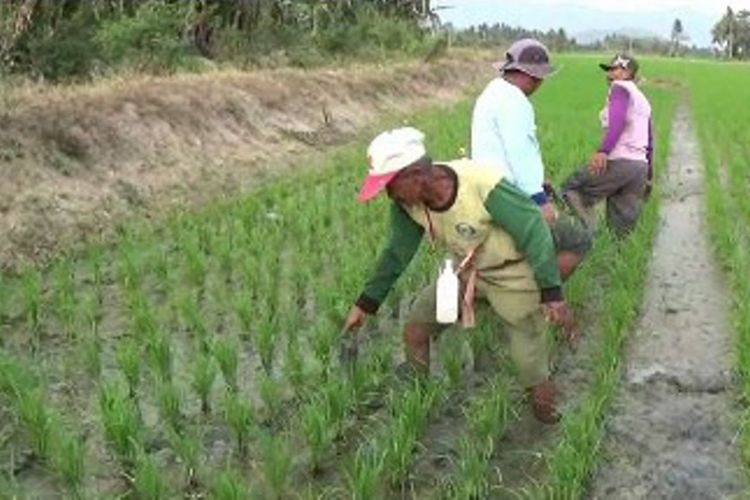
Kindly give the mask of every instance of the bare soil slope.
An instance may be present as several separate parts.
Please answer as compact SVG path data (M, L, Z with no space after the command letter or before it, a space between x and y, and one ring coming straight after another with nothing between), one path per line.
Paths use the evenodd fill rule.
M91 235L115 227L117 222L134 213L150 215L159 213L166 207L200 203L251 188L268 174L310 164L317 150L345 143L384 113L408 111L425 105L460 98L473 83L492 76L485 55L458 52L432 63L411 62L382 66L366 65L316 71L282 70L253 72L223 71L197 75L112 81L81 87L5 89L0 110L0 268L11 268L28 259L40 260Z

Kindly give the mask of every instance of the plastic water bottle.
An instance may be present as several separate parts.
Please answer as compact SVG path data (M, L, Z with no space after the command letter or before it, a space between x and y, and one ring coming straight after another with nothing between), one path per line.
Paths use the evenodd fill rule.
M447 259L443 268L437 281L436 294L436 319L438 323L445 324L455 323L458 318L459 294L459 280L453 268L453 260Z

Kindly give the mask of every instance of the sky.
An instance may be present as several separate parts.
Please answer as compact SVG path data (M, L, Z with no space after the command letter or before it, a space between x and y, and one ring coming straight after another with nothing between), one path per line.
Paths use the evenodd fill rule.
M638 30L668 37L674 18L680 18L693 44L707 47L711 42L710 30L714 23L722 16L728 4L735 10L750 9L750 0L619 0L432 0L435 7L448 6L453 8L437 10L443 22L450 22L459 27L465 27L473 24L503 22L528 28L545 30L562 27L572 35L594 31Z

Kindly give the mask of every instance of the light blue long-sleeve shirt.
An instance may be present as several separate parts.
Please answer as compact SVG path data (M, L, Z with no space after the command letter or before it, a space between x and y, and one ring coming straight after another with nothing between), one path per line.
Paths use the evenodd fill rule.
M473 112L471 135L471 156L473 160L486 165L495 165L505 171L507 179L541 205L547 201L543 188L544 178L544 167L536 132L535 116L532 104L524 93L516 86L499 77L489 83L477 100Z

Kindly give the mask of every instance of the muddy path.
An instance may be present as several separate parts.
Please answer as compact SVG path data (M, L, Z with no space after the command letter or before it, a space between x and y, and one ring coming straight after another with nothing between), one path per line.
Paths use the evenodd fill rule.
M601 466L590 491L590 499L701 499L740 498L745 487L735 443L737 432L737 413L734 407L731 377L732 353L732 332L728 317L729 300L719 269L713 260L705 218L703 168L697 139L687 105L678 105L672 133L668 170L662 180L664 197L660 223L647 283L642 316L631 338L624 367L622 387L607 427L608 437L604 447Z

